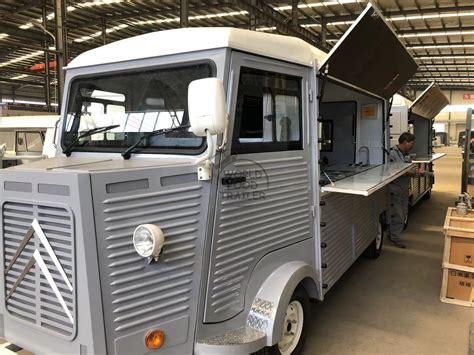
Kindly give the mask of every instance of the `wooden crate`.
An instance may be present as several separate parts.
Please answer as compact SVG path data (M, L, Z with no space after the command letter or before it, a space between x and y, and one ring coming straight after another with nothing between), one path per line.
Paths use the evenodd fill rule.
M468 214L465 216L459 216L455 207L449 207L447 213L444 226L444 230L447 235L452 236L463 237L474 238L474 210L468 210Z
M447 268L443 268L443 277L441 291L440 296L440 300L445 303L453 304L461 306L472 307L474 308L474 268L462 268L465 270L459 269L449 268L445 267ZM464 288L461 293L464 295L467 295L468 299L458 299L454 296L460 292L454 292L461 290L459 289ZM469 274L469 277L462 277L449 275L453 272L460 273L464 275ZM469 282L471 286L465 285L461 286L457 284L462 282L466 283ZM449 284L454 282L454 285ZM469 271L464 269L471 269ZM470 286L470 292L468 291Z
M456 268L463 267L474 267L474 211L470 210L466 216L458 216L455 208L450 207L448 210L445 221L444 229L445 233L445 244L443 258L443 267L452 267Z
M444 226L445 236L445 245L443 257L443 277L440 298L441 302L470 307L474 307L474 266L463 265L451 263L453 250L456 255L455 260L460 260L458 242L466 242L469 247L474 240L474 210L469 210L467 216L458 216L456 208L450 207L447 212ZM452 241L456 241L454 249L452 250ZM466 258L462 261L466 264Z

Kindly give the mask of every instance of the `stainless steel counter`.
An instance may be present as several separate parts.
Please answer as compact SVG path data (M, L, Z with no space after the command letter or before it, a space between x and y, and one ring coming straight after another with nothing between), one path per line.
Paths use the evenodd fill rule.
M429 156L423 156L417 157L412 160L413 163L430 163L445 156L447 154L445 153L436 153Z
M372 167L370 167L364 171L352 174L352 175L324 186L321 189L322 192L334 192L359 195L368 196L399 177L409 170L412 166L412 164L406 163L390 163Z

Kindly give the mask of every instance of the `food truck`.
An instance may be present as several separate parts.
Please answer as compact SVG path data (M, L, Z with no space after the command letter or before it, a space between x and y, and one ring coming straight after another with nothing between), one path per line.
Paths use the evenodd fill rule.
M56 125L59 121L59 116L49 115L37 116L12 116L0 117L0 140L2 168L26 163L47 157L54 157L56 150L53 144L54 140L54 134Z
M388 162L389 134L388 101L414 74L418 66L376 8L370 5L328 55L300 39L233 28L190 28L152 33L115 42L82 54L68 64L55 158L1 170L1 246L3 281L0 301L1 335L10 343L35 353L128 354L157 354L247 354L273 347L282 354L300 354L310 318L309 299L321 300L362 252L374 258L380 254L389 211L388 184L411 168L411 164Z
M410 195L409 200L411 207L423 198L428 199L431 195L432 188L435 180L434 177L433 162L441 158L447 154L443 153L435 153L433 150L433 140L434 136L433 127L434 119L449 102L447 98L435 83L433 83L417 97L413 103L398 95L394 96L390 120L391 137L392 147L398 143L398 137L404 132L410 132L416 135L416 142L413 150L410 152L412 156L412 161L415 165L417 170L423 173L415 176L410 179Z

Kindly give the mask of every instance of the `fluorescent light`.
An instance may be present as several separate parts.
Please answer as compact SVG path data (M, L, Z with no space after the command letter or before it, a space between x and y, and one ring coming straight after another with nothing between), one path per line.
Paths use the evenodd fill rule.
M466 55L462 54L462 55L455 56L457 55L435 56L423 56L415 57L415 59L426 60L431 60L450 59L454 60L457 59L461 59L474 58L474 54L468 54Z
M13 80L17 80L22 79L28 76L29 75L23 74L21 75L20 75L10 78Z
M397 36L399 37L406 38L419 37L423 37L442 36L463 35L470 35L474 34L474 31L437 31L435 32L420 33L402 34Z
M2 63L0 63L0 67L8 66L9 65L25 60L38 56L43 55L43 51L36 51L25 55L21 56Z
M23 24L25 25L20 25L19 28L21 29L25 29L25 30L30 28L34 26L30 21L29 23Z
M418 56L414 58L416 59L457 59L474 58L474 54L460 54L458 55L437 55L429 56L431 55L423 56Z
M126 0L99 0L95 1L90 1L82 3L76 3L75 5L79 7L89 7L96 6L109 5L111 4L124 2Z
M329 6L340 5L356 3L366 3L366 1L358 0L339 0L337 1L327 1L315 3L304 4L300 4L299 3L298 8L302 9L307 8L320 7ZM291 10L292 6L284 5L286 6L274 7L275 10L280 11L284 11Z
M206 19L217 18L227 17L240 16L244 16L248 15L248 11L236 11L232 12L229 12L213 14L203 15L189 16L188 19L189 21ZM146 25L150 24L173 23L173 22L177 23L181 22L179 17L174 17L172 18L168 18L152 20L141 21L137 21L132 24L135 25Z
M474 48L474 44L450 44L440 45L434 44L432 45L418 45L408 46L405 48L412 49L440 49L459 48Z
M35 25L31 22L29 22L25 24L19 26L20 29L28 29L34 26ZM48 21L52 20L55 16L54 12L50 12L52 13L47 14L46 19ZM76 10L76 7L72 6L68 6L66 9L67 12L71 12ZM39 23L41 23L43 22L43 18L41 17L42 18L38 18L35 20Z
M437 65L420 65L420 67L428 69L431 68L437 69L444 68L449 69L447 68L452 68L456 69L460 71L465 70L470 71L474 70L474 65L464 64L439 64ZM469 68L467 69L460 69L462 68Z
M423 19L437 19L441 18L462 17L467 17L474 16L474 12L458 12L456 13L446 13L430 14L422 15L424 14L416 15L412 15L393 17L389 17L388 20L391 21L405 21Z
M1 40L9 36L8 34L4 33L0 33L0 40Z
M25 104L34 105L38 105L45 106L46 104L46 102L27 101L21 100L3 99L2 98L2 102L5 103ZM59 105L56 103L52 103L51 106L57 107Z
M74 42L80 43L91 39L94 38L98 37L102 35L102 31L98 31L90 35L81 37L77 39L74 39ZM110 33L129 27L129 25L127 24L121 24L110 28L106 29L106 33Z
M257 30L255 31L274 31L278 28L274 27L260 27L255 29Z

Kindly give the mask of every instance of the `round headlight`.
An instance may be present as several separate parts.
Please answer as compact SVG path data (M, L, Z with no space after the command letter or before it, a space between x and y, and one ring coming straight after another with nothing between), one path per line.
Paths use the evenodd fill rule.
M150 257L157 258L160 253L164 243L164 236L162 230L158 227L154 225L150 224L145 224L137 227L134 232L133 237L133 244L136 251L140 256L145 257Z

